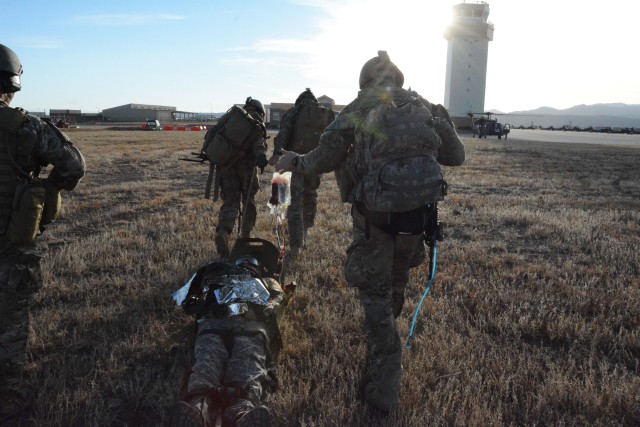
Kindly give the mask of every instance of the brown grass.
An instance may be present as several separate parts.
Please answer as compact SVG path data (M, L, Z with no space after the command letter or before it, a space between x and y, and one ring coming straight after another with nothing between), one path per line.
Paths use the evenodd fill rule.
M318 221L296 270L288 277L300 284L287 315L285 346L279 361L281 387L269 403L279 426L563 425L639 425L640 416L640 150L632 148L468 140L466 165L445 170L451 193L441 207L441 220L447 223L447 238L439 247L436 282L421 311L411 349L405 352L401 407L385 420L374 419L358 399L357 390L365 349L362 315L356 296L342 277L342 265L350 238L349 207L340 203L332 174L323 179ZM202 132L132 132L71 130L69 135L85 154L89 173L74 193L65 193L62 218L41 237L50 246L44 263L45 286L36 296L32 314L29 373L38 394L29 426L161 426L190 365L193 323L170 299L170 294L184 283L197 266L214 257L213 236L219 206L203 199L207 167L177 160L200 147ZM407 337L412 315L425 285L426 265L413 270L406 308L398 321L402 336ZM261 175L257 236L270 239L273 222L266 208L271 169Z

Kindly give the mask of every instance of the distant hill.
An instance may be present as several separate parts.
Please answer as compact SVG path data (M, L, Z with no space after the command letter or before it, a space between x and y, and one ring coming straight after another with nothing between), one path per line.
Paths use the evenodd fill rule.
M541 107L533 110L517 111L506 113L496 110L488 110L495 113L499 121L514 126L535 126L550 127L577 126L582 128L591 127L605 127L620 128L629 127L640 128L640 104L609 103L588 105L583 104L560 110L550 107Z

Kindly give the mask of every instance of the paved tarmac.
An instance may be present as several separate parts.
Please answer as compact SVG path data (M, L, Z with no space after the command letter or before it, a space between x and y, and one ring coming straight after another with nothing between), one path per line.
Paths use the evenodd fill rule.
M509 134L506 142L515 144L519 141L536 141L547 142L570 143L594 144L609 145L628 146L640 148L640 135L614 134L591 132L559 131L539 130L512 129ZM486 141L498 140L497 136L487 136ZM472 134L461 133L461 136L471 138ZM504 138L499 141L505 141Z

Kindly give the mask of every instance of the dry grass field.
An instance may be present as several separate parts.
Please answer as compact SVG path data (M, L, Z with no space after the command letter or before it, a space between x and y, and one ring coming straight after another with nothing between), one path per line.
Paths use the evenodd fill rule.
M640 424L640 149L572 144L518 143L511 141L466 139L467 160L464 166L444 170L450 186L448 199L441 204L440 219L447 224L446 239L439 247L436 281L420 312L412 347L403 353L404 374L400 407L385 419L374 419L359 400L357 389L366 351L361 311L355 292L345 284L341 271L350 237L349 206L340 203L333 175L324 176L317 225L310 232L310 243L289 277L299 285L286 316L287 324L279 365L281 388L269 400L277 426L442 426L564 425L631 426ZM213 238L219 205L203 199L207 167L177 159L199 149L204 133L70 130L69 135L86 156L88 173L74 193L65 193L61 218L40 239L49 247L43 266L46 286L35 296L29 345L29 380L38 393L30 418L16 425L55 426L162 426L190 364L194 324L169 298L202 263L215 257ZM399 320L401 335L407 337L413 312L424 288L427 266L413 269L406 307ZM258 237L272 239L273 220L266 207L272 168L260 177Z

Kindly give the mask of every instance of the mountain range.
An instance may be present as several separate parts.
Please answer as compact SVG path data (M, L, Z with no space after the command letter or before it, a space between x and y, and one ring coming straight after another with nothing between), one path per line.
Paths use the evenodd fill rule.
M542 107L531 110L504 112L493 109L489 111L495 114L499 122L508 123L515 127L522 126L535 126L560 128L566 126L585 128L592 127L596 128L600 127L623 128L631 127L640 128L640 104L608 103L587 105L583 104L564 109L557 109L550 107Z

